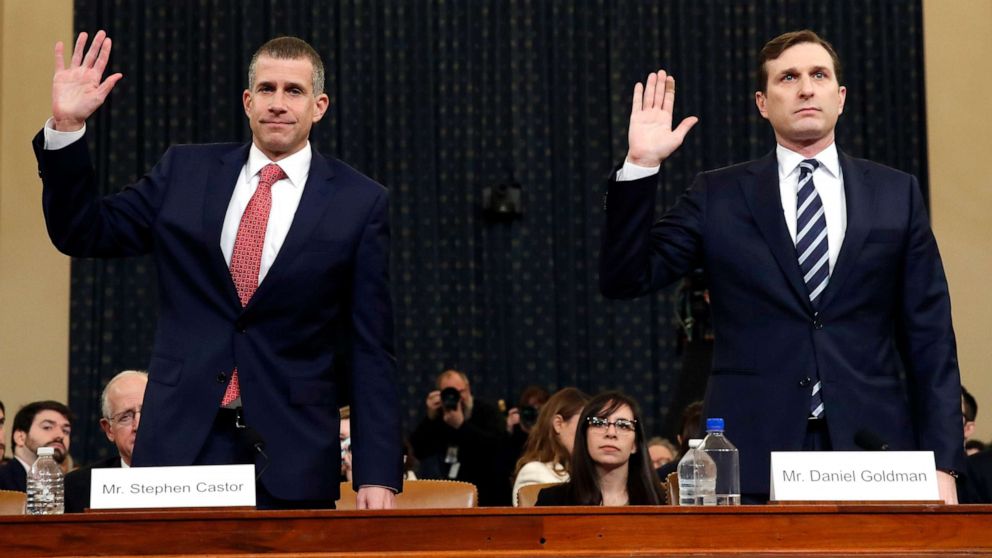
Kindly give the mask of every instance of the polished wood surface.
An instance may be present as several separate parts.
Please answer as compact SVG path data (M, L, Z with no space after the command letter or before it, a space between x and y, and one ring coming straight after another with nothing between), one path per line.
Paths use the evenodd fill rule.
M890 505L793 505L696 508L672 506L615 508L482 508L458 510L325 511L133 512L34 517L26 516L0 516L0 548L4 556L245 556L264 552L284 556L396 556L426 558L458 557L589 556L716 556L720 555L831 556L941 556L992 555L992 506Z

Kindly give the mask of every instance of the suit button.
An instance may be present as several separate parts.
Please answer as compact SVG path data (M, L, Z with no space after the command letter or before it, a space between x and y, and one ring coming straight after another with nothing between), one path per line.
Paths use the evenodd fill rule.
M217 375L216 379L217 383L225 383L227 379L227 375L223 372L219 372Z
M799 386L802 387L808 387L811 383L811 378L807 377L806 377L799 381Z
M814 329L819 330L823 328L823 324L819 316L815 317L813 321L813 325Z
M246 324L245 323L242 319L237 319L235 322L235 328L237 332L241 333L245 333L247 328Z

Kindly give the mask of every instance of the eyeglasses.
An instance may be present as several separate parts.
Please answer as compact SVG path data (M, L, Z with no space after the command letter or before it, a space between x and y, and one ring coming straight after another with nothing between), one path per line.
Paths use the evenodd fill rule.
M604 418L598 417L587 417L587 423L591 429L598 431L606 432L610 426L614 426L617 432L630 433L635 433L637 420L619 418L612 422Z
M116 425L125 427L130 426L141 413L141 408L137 409L132 409L124 411L110 418L109 420Z

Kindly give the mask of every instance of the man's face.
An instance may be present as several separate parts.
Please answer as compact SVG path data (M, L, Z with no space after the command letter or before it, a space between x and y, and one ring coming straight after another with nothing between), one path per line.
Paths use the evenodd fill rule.
M314 95L312 81L313 68L309 59L278 59L263 55L257 59L255 70L255 81L251 89L243 92L243 104L252 131L254 144L271 160L277 161L302 149L306 144L312 125L320 120L326 111L329 101L326 94Z
M657 469L670 462L675 458L668 446L660 445L651 445L648 449L653 468Z
M969 421L966 416L966 411L964 397L962 396L961 400L961 404L963 427L963 436L966 442L973 434L976 428L976 424L975 421Z
M25 457L37 459L37 450L41 447L53 447L55 451L54 459L59 463L63 462L69 449L70 444L71 424L65 416L55 410L43 410L36 414L28 432L18 431L14 433L16 444L23 446L31 454Z
M797 151L804 147L822 143L824 147L833 141L836 122L843 109L846 96L846 88L839 85L836 78L832 58L825 48L815 43L801 43L788 48L778 58L765 63L768 79L765 92L758 91L755 95L756 104L761 115L768 120L774 129L777 141L785 147Z
M111 386L107 395L110 412L110 418L102 418L100 424L107 437L117 448L120 455L124 462L130 465L131 458L140 421L142 404L147 381L146 377L138 375L126 375L117 379Z

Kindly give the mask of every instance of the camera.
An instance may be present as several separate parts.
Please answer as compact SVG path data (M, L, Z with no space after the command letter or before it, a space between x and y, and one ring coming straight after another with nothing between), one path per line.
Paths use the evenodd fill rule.
M454 410L458 408L461 398L459 390L453 387L449 387L441 390L440 395L443 409L448 410Z
M533 427L536 423L538 416L538 409L532 406L523 406L519 408L520 424L527 428Z

